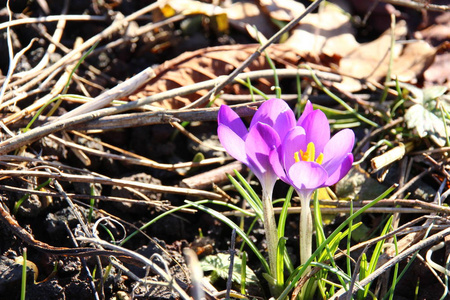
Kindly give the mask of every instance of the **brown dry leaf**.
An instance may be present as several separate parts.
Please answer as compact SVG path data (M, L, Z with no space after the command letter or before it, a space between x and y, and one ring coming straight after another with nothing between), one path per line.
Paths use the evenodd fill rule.
M342 11L339 7L328 3L327 5L321 6L318 13L309 14L302 20L300 24L293 32L285 44L289 45L301 53L307 54L313 57L318 57L321 53L331 57L336 55L344 57L359 46L359 43L354 39L355 31L350 22L349 16Z
M385 76L388 70L390 56L391 34L389 30L388 30L377 39L371 42L362 44L351 53L340 60L339 71L343 74L356 78L345 77L341 83L336 84L337 87L341 89L354 92L364 88L358 79L362 79L378 81ZM407 31L406 23L402 21L395 28L395 40L403 39L406 35ZM394 59L398 59L403 49L403 45L397 43L394 47Z
M202 49L192 52L187 52L171 60L167 61L154 69L156 76L143 87L127 98L130 100L134 100L183 86L216 78L223 75L228 75L253 53L260 46L256 44L250 45L237 45L213 47ZM274 62L285 67L289 64L296 65L298 62L298 56L292 49L281 44L276 44L268 48L266 52ZM178 96L172 99L168 99L154 104L169 109L175 109L183 107L188 104L206 94L208 90L201 90L186 96ZM265 56L260 56L250 64L246 71L269 69ZM271 83L264 78L252 84L266 93L270 92ZM248 92L239 85L234 85L223 90L228 93L246 93Z
M225 7L220 6L193 0L170 0L166 2L161 2L161 9L163 12L168 11L165 15L167 17L177 14L190 15L198 15L198 14L211 17L220 15L225 17L226 21L235 28L242 31L247 32L258 42L258 39L255 32L254 27L266 38L271 36L276 33L277 29L271 21L267 13L261 11L260 7L253 1L244 1L233 3L232 5ZM276 7L276 4L272 3L273 9L278 9L278 11L283 11L283 8ZM295 7L299 8L303 7L300 11L304 11L304 6L298 3ZM289 14L285 13L285 17L289 17Z
M417 83L417 77L421 75L431 64L435 57L436 49L426 42L424 41L415 41L417 42L410 43L406 45L401 55L398 59L394 61L391 73L391 78L398 78L398 80L402 82Z
M358 79L363 79L375 82L378 82L385 77L389 69L390 50L391 40L391 33L389 29L377 39L371 42L363 44L354 51L341 59L339 69L342 74L348 75ZM432 63L436 50L426 42L422 41L414 41L405 45L397 42L394 47L393 59L393 63L391 71L392 78L397 78L404 82L410 82L414 83L419 75ZM359 90L363 87L359 80L353 79L345 76L343 81L336 84L338 88L353 92ZM396 41L403 40L407 32L407 27L406 22L401 21L396 24L394 36Z
M301 14L305 10L305 6L297 1L291 0L259 0L259 3L265 13L267 13L270 17L279 21L289 22L296 17Z
M354 39L355 31L350 21L348 14L335 5L328 4L321 6L318 13L308 15L294 31L286 43L301 53L303 57L312 57L315 63L328 64L322 58L334 58L335 63L339 62L337 68L338 72L346 76L342 82L334 84L340 89L353 92L365 88L359 79L378 82L385 78L389 68L391 40L392 31L388 30L377 39L368 43L360 44ZM397 41L393 50L393 63L391 71L392 76L404 82L415 83L417 79L430 65L433 61L437 50L424 41L414 41L406 44ZM407 26L405 21L401 21L396 24L394 35L396 41L404 40L407 33Z
M437 46L438 50L433 63L424 73L424 86L441 85L445 85L450 88L450 16L450 12L443 12L432 18L429 21L431 25L420 31L415 33L414 36L418 39L423 39L433 45Z
M270 21L269 17L261 12L260 8L254 3L250 2L236 2L225 10L229 20L231 26L242 31L247 32L256 40L257 40L256 36L255 36L253 27L256 27L260 34L261 34L266 38L270 37L276 33L276 28Z
M447 41L440 47L433 62L429 68L424 72L424 86L429 87L427 86L440 85L447 86L450 90L450 42Z
M415 38L424 40L435 46L436 46L446 41L450 41L450 12L444 12L429 20L433 22L432 25L427 27L420 31L414 33Z
M293 0L285 0L281 1L277 0L259 0L259 4L256 4L257 1L242 1L234 3L229 7L225 9L225 11L228 17L230 24L234 27L248 33L257 41L264 41L276 33L278 29L271 20L271 18L279 21L289 22L305 10L304 5ZM257 36L255 29L264 36L262 38Z

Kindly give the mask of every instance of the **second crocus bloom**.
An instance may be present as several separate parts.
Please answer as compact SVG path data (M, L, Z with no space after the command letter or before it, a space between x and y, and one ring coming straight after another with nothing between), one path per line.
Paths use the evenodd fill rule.
M310 207L310 199L312 194L316 189L333 185L346 175L352 166L353 160L352 149L354 145L354 134L352 130L346 129L340 131L330 139L330 129L328 121L324 113L319 110L313 110L312 104L308 101L304 111L296 126L290 129L278 148L270 153L269 158L274 171L280 179L294 187L300 198L301 203L300 224L300 259L302 264L306 264L312 254L312 219Z
M218 115L218 136L222 145L230 155L248 166L256 176L264 187L271 191L277 179L277 176L273 169L269 159L269 153L278 148L290 129L296 126L295 116L293 112L284 100L274 98L268 100L261 105L253 117L248 130L240 118L230 107L223 105L220 107Z
M272 194L275 183L278 179L277 175L273 169L270 160L270 153L277 150L281 143L290 129L296 126L295 115L286 102L280 99L273 98L268 100L262 104L253 117L248 130L237 114L228 106L222 105L218 114L218 135L221 143L230 155L247 165L259 180L262 188L262 204L264 221L263 223L266 237L269 259L271 283L270 288L273 292L279 289L279 284L276 278L277 272L277 247L278 243L277 228L272 203Z
M308 102L302 115L298 121L296 126L290 129L276 151L272 151L270 155L270 161L273 169L280 179L293 186L302 198L310 198L312 192L318 188L330 186L336 183L347 174L352 166L353 160L352 150L354 145L354 134L352 130L348 129L341 130L330 139L330 129L328 121L324 113L319 110L313 110L312 104Z

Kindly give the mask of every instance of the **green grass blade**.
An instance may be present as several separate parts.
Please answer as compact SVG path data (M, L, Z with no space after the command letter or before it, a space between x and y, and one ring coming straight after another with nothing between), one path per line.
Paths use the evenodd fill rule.
M272 60L268 54L267 55L267 51L264 51L266 59L269 65L270 66L274 73L274 87L275 93L277 98L281 98L281 89L279 85L279 79L276 72L276 68Z
M394 298L394 293L397 281L398 272L399 268L399 263L395 264L394 269L392 283L390 290L389 294L388 292L389 298L391 300L395 299ZM395 235L393 236L395 251L395 255L398 255L398 249L397 236Z
M13 209L13 213L14 215L17 214L19 208L22 204L30 195L31 194L27 193L18 200L15 204ZM52 179L49 179L47 180L41 184L37 186L34 190L38 191L49 184L50 183Z
M247 255L245 251L243 251L241 261L242 261L241 266L241 284L240 282L241 290L241 294L246 294L246 273L247 259Z
M239 78L235 78L234 81L239 82L237 83L241 84L246 87L250 90L255 91L253 92L261 96L266 100L270 98L263 92L257 88L253 86L247 84L247 82Z
M193 202L186 200L185 201L189 204L213 216L221 221L227 225L231 228L236 230L236 231L250 248L254 253L260 261L264 268L267 273L270 274L270 270L269 266L267 262L256 246L239 226L232 221L230 219L219 212L212 209L203 205L198 202Z
M60 94L66 94L68 90L74 74L79 67L86 58L98 45L100 41L99 39L98 41L88 49L77 62L75 66L72 69L70 73L67 81L63 90ZM59 99L57 102L48 113L47 116L48 117L54 114L54 113L60 105L63 99Z
M298 267L295 271L291 276L291 280L284 290L280 295L278 299L286 299L289 293L295 286L309 265L313 260L317 256L322 252L328 242L329 242L340 232L344 229L344 227L348 225L350 221L355 219L363 213L369 208L373 206L392 192L399 185L395 184L389 188L383 193L378 197L368 204L363 207L352 215L345 221L338 226L335 230L316 250L311 256L308 260L305 265Z
M257 216L264 220L263 213L263 208L262 201L254 190L241 174L236 170L234 170L237 178L238 178L239 182L236 181L236 179L229 175L227 175L229 179L241 195L249 204L255 212Z
M311 266L316 266L326 270L330 272L335 274L337 277L341 277L347 282L351 282L351 277L349 276L344 272L338 268L337 267L329 266L329 265L317 262L311 262Z
M250 95L253 103L255 101L254 94L253 85L252 87L251 81L249 77L247 77L247 83L250 88L249 87Z
M286 252L286 248L285 246L287 239L283 237L284 238L279 238L277 248L276 269L276 273L277 285L281 286L284 285L284 253Z
M280 238L284 237L286 221L288 213L288 208L290 207L290 203L293 194L294 188L291 186L289 189L284 202L283 205L282 209L279 216L278 229L278 238Z
M353 220L352 219L349 223L349 227L350 229L347 238L347 245L346 243L347 249L347 253L350 253L351 243L351 237L353 224ZM351 261L349 254L347 257L346 255L346 261L347 273L351 278L352 274ZM353 213L353 200L351 200L350 203L350 215L354 214Z
M26 292L27 273L27 250L25 247L23 250L22 258L23 260L22 265L22 269L21 288L21 293L20 298L21 300L25 300Z
M253 199L261 205L262 208L262 202L259 196L258 195L247 181L237 170L234 170L235 174L239 181L242 185L246 189Z
M286 224L286 221L288 213L288 209L290 206L290 204L294 190L294 188L290 187L284 201L282 209L280 213L278 225L278 239L284 237ZM286 250L285 252L284 250L283 255L284 264L290 275L294 270L294 268L290 257ZM279 257L278 256L277 259L277 263L279 259Z
M95 198L90 198L88 217L88 224L91 224L93 216L93 214L95 203ZM95 191L94 184L90 184L90 195L93 196L95 195Z
M368 270L368 264L367 257L366 253L362 253L360 263L360 267L359 280L361 280L369 275ZM364 296L365 290L358 290L357 295L357 299L364 299Z
M129 235L118 245L122 246L124 244L141 231L145 229L159 220L171 214L183 209L188 208L192 206L191 204L186 204L172 209L161 214L154 218L153 219L142 226L140 228ZM202 200L197 202L197 203L202 204L208 203L222 205L227 207L233 210L235 210L239 211L245 215L249 216L253 216L255 215L245 210L232 204L214 200Z
M323 243L325 239L325 235L323 229L323 221L320 209L320 206L318 198L318 192L317 189L314 193L313 200L313 205L314 209L313 213L314 217L314 227L316 231L316 241L317 245L319 245Z
M249 237L251 233L253 229L253 228L259 219L258 217L255 217L252 222L248 228L247 233L246 233ZM240 251L243 252L244 250L243 251L245 244L246 243L242 243L241 248L240 246Z
M378 127L380 126L376 123L368 119L360 114L347 104L346 102L330 91L327 87L323 86L323 85L312 70L308 65L303 65L305 68L311 71L311 75L313 79L320 88L329 96L334 100L344 107L346 109L354 114L356 118L374 127Z
M375 270L385 242L385 240L382 240L377 243L374 250L368 267L368 271L367 275L368 275L374 272ZM380 234L380 236L386 235L391 227L392 222L393 218L393 214L388 220L384 228ZM365 286L365 290L364 295L365 298L368 294L369 289L371 285L371 283L370 283Z

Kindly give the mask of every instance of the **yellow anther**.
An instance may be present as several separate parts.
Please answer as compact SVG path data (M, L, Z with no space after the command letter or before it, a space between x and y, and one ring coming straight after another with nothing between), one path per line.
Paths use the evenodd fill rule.
M322 164L324 157L323 153L322 153L317 157L316 161L318 164Z
M313 143L311 141L307 146L307 148L305 152L304 153L301 149L299 152L300 152L301 160L304 161L314 161L315 155L315 147Z
M315 161L320 164L323 162L324 157L322 152L317 158L316 160L315 155L315 146L313 142L310 142L307 146L307 148L305 152L301 151L303 150L299 150L299 151L294 153L294 156L295 162L304 161Z
M294 155L295 162L299 162L301 160L299 156L299 152L295 152Z

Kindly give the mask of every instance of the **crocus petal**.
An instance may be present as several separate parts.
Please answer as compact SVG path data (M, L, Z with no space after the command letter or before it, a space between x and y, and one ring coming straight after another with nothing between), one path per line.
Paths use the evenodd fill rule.
M345 157L352 151L354 145L354 141L355 137L353 131L349 129L344 129L335 134L325 146L323 153L324 155L324 160L322 164L329 174L333 174L340 165Z
M288 109L287 111L280 113L273 126L274 130L279 134L281 140L284 139L284 138L291 128L295 127L296 125L295 116L292 110Z
M303 127L306 133L307 142L313 142L315 146L316 153L321 153L326 145L330 139L330 129L328 120L323 112L319 110L315 110L307 115L301 124L301 127Z
M289 110L289 107L286 102L280 99L275 98L271 98L263 103L258 109L254 115L250 124L250 128L260 122L264 123L272 127L274 123L278 117L280 113L286 110Z
M272 98L263 103L257 111L253 117L250 125L250 129L258 123L264 123L270 126L277 132L281 139L283 139L287 132L296 125L295 116L293 112L285 101L277 98Z
M245 151L247 155L250 165L249 166L255 174L261 180L261 175L265 173L270 172L274 173L269 160L269 155L272 151L277 149L280 144L280 139L278 135L273 128L266 124L262 123L258 123L250 129L249 133L245 142Z
M306 135L305 131L302 127L296 126L290 130L283 141L281 147L281 153L282 160L281 162L287 171L295 162L294 153L300 150L305 150L307 145L306 142Z
M288 175L291 181L292 185L298 190L306 189L308 190L315 189L321 186L327 181L328 175L326 171L322 168L320 164L313 162L300 161L291 166L291 167L288 171Z
M300 127L303 121L309 113L310 114L313 110L313 106L309 100L308 100L305 106L304 110L302 114L297 122L297 125Z
M353 162L353 156L350 152L344 159L340 165L334 173L330 174L328 178L323 186L329 186L333 185L343 178L349 171L351 169Z
M271 164L273 170L278 177L283 181L287 183L291 183L290 182L285 172L282 162L281 157L283 156L279 153L281 152L281 147L277 148L279 149L273 149L269 155L269 160Z
M231 156L245 164L249 165L248 164L247 156L245 152L245 143L243 139L230 128L224 125L218 125L218 136L220 141L222 145Z
M231 108L225 105L222 105L219 110L218 115L218 122L219 126L224 125L228 127L244 140L245 140L246 136L248 133L248 131L242 120L240 118Z

